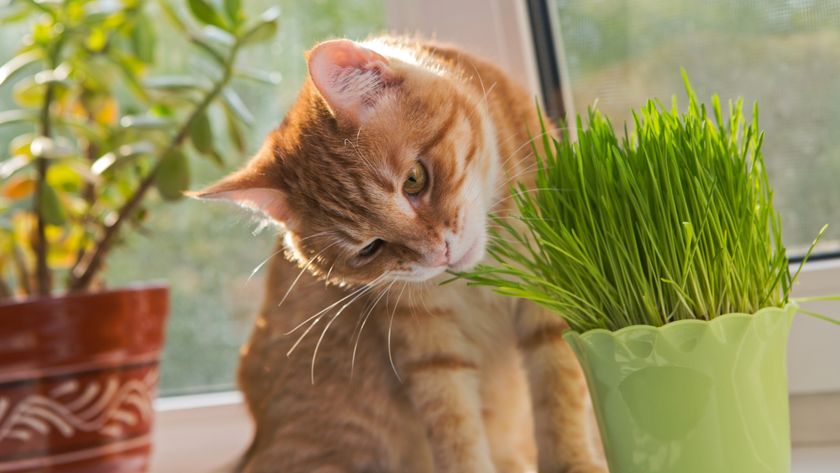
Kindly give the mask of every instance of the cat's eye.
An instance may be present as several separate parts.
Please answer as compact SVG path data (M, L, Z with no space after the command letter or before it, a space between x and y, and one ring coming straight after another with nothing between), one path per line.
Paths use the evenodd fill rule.
M363 258L367 258L372 256L385 244L384 240L376 238L358 252L358 257Z
M403 185L403 191L409 195L415 196L422 192L426 187L428 178L426 169L420 161L416 161L407 175Z

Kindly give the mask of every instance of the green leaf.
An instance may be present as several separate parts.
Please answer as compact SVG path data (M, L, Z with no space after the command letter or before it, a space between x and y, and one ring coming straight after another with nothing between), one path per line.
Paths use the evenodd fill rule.
M27 110L10 110L6 111L0 112L0 126L4 125L34 121L38 119L38 115L35 111Z
M177 200L183 197L183 192L189 188L190 179L189 164L186 156L181 150L174 150L164 157L155 176L155 184L161 196L167 200Z
M219 151L214 148L210 148L212 149L205 155L212 160L215 165L221 169L225 167L224 159Z
M34 75L34 81L40 85L46 85L50 84L57 85L68 85L72 83L68 78L70 67L65 63L54 69L43 70Z
M131 33L131 40L132 48L137 57L145 63L150 64L154 62L154 54L156 47L156 39L154 26L146 15L139 15Z
M90 176L81 174L78 168L72 160L66 160L62 162L50 165L47 180L47 185L53 189L69 193L65 197L72 201L73 194L78 194L83 184L87 181ZM84 168L83 172L90 174L88 169ZM65 204L69 203L65 200Z
M242 20L243 16L241 6L241 0L224 0L224 5L227 16L231 21L234 25L238 25Z
M244 152L246 148L245 139L242 131L240 127L240 122L232 111L225 107L225 114L229 136L236 149L240 152Z
M41 186L40 199L40 212L46 223L52 225L62 225L66 223L66 214L57 194L51 186L47 185Z
M41 21L33 26L32 31L32 38L35 44L46 46L50 45L62 31L62 27L56 23L48 21Z
M0 162L0 179L6 179L12 176L13 174L29 165L32 161L27 155L16 155L4 161Z
M104 49L107 44L108 39L107 34L104 28L93 28L85 40L85 46L90 50L94 52L100 52Z
M18 22L30 17L30 11L27 5L22 2L13 2L9 5L3 5L0 9L0 24L8 25L13 23Z
M226 108L235 114L238 119L248 125L253 124L254 120L253 115L244 103L239 95L231 88L228 87L223 90L223 98Z
M216 26L221 28L225 28L225 24L223 20L219 15L212 5L212 4L204 0L188 0L188 5L190 10L195 17L203 23Z
M173 8L169 1L164 0L159 2L158 2L164 14L176 27L176 28L182 32L188 32L189 29L184 21L181 17L179 13Z
M241 42L244 44L255 43L268 41L274 38L278 29L278 24L275 20L271 22L262 22L256 25L244 34L243 34Z
M191 140L196 150L203 154L208 153L212 150L213 144L212 127L208 115L205 113L201 113L191 122L189 131Z
M100 175L110 169L115 165L129 158L144 155L153 154L156 149L155 145L148 141L142 141L121 146L115 150L105 154L93 162L91 166L91 172L95 175Z
M226 61L224 57L216 48L211 45L205 40L199 37L191 36L190 41L201 49L210 56L220 65L225 65Z
M121 117L120 121L120 126L123 128L140 129L169 129L172 125L171 121L163 118L147 115L140 115L132 116L129 115Z
M28 65L33 63L41 59L41 55L39 51L36 50L19 54L8 61L2 66L0 66L0 85L2 85L20 72L24 68Z
M212 43L215 43L224 48L232 47L236 42L236 37L224 30L211 25L202 28L201 32L204 38L208 40Z
M109 132L107 128L100 126L94 122L90 122L71 116L54 117L54 123L64 129L69 130L101 146L103 145L104 141L103 135Z
M273 39L277 32L278 27L279 9L273 7L262 14L258 23L246 31L242 36L241 40L242 44L254 43L266 41Z
M35 81L35 78L27 78L20 81L13 87L13 97L16 103L22 107L35 108L40 106L44 99L44 95L46 90L46 86Z
M122 75L132 92L145 101L148 100L148 95L142 85L138 76L142 71L142 64L135 58L123 52L112 49L108 56L114 64L116 64L122 73Z
M206 87L198 77L185 75L172 75L168 76L159 76L149 78L143 81L143 86L149 89L174 90L184 90L195 89L202 90L206 88Z
M272 71L264 71L262 70L244 67L239 67L234 71L234 75L241 78L251 80L269 85L276 86L282 82L282 76L280 72Z

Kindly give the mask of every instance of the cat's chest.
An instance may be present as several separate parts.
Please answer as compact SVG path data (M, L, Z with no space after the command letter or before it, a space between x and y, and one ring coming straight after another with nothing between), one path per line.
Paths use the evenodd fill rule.
M470 340L484 350L494 350L515 343L515 333L514 320L517 301L513 298L501 296L486 288L468 286L459 282L442 286L429 297L427 305L437 308L439 312L448 311L452 314L453 328L460 331Z

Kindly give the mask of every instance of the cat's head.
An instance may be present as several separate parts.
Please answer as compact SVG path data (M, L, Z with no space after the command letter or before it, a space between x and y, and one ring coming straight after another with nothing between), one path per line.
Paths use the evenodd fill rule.
M227 199L262 212L285 227L288 252L313 273L336 282L367 283L379 278L418 281L431 279L448 269L461 270L474 266L484 255L487 237L486 216L498 187L498 166L494 140L484 123L481 100L441 69L419 64L411 58L399 58L380 48L345 40L322 42L307 54L309 76L300 94L279 128L270 134L259 153L244 168L195 195L205 198Z

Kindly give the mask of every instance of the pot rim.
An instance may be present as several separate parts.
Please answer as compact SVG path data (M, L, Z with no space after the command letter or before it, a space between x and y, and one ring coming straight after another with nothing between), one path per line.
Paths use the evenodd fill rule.
M67 292L45 296L31 296L21 299L12 299L8 301L0 302L0 309L13 307L17 308L40 305L57 305L92 298L111 296L117 294L132 294L148 292L169 291L169 285L162 281L151 281L149 282L140 282L132 283L114 288L107 288L104 290L90 291L75 293L67 293Z
M754 313L734 312L721 315L711 320L693 319L680 320L659 326L639 324L627 326L617 330L611 330L600 328L589 330L582 333L571 329L564 331L564 337L576 337L581 339L587 341L591 338L602 334L614 337L625 337L636 332L645 332L650 333L670 331L678 327L682 327L690 325L702 325L713 326L735 318L753 318L765 313L776 312L781 312L795 314L799 308L799 304L793 300L789 300L784 306L768 306L760 309Z

